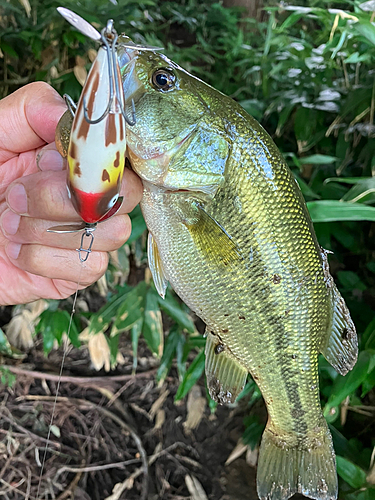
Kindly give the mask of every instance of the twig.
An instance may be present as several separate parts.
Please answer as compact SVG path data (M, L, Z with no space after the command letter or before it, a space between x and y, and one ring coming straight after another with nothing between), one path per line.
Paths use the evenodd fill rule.
M143 447L141 440L133 428L116 415L107 409L99 406L87 400L83 399L63 397L58 397L56 400L61 403L69 403L75 405L81 409L89 409L93 408L115 422L130 434L134 441L138 449L142 463L142 467L135 472L140 472L133 478L134 473L129 478L134 479L140 475L143 471L144 475L142 485L142 493L140 497L141 500L146 500L148 491L148 466L147 455ZM53 403L56 397L48 396L41 396L27 395L18 398L18 399L46 401Z
M77 385L95 385L102 383L121 382L135 378L147 378L152 376L156 373L157 369L153 369L144 372L140 372L133 375L132 374L109 376L94 377L62 376L61 375L60 382L71 383ZM4 365L2 369L6 369L15 374L22 375L37 379L42 379L59 382L59 374L45 373L31 370L27 370L11 365Z
M123 469L127 465L129 465L140 462L140 459L133 459L129 460L120 462L107 464L97 465L82 467L72 467L64 466L58 470L55 476L55 480L64 472L92 472L109 469L115 468L119 468Z

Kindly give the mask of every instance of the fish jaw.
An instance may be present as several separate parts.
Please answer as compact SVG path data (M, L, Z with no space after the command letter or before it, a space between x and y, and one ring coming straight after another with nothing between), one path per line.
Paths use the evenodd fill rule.
M210 103L201 98L194 86L196 81L177 65L164 56L157 54L144 53L126 48L122 48L119 44L119 57L127 108L134 105L136 123L126 129L128 155L134 171L145 181L172 190L192 190L215 192L222 181L229 150L229 144L222 134L212 134L212 122L216 120L210 109ZM175 77L175 86L167 91L158 90L153 83L153 75L159 71L167 71Z

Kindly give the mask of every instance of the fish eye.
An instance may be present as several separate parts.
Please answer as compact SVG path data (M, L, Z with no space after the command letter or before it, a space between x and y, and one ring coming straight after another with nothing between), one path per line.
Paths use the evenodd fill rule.
M175 86L176 80L176 76L172 71L168 69L163 68L157 70L152 74L151 81L152 85L158 90L168 91Z

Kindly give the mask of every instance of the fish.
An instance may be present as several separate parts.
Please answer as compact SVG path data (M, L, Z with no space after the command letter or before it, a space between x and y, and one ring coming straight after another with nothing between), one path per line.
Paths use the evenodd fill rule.
M130 49L128 37L120 36L117 51L126 102L134 102L136 123L126 129L127 153L132 168L142 180L144 189L141 207L148 230L148 261L157 291L163 298L169 283L176 293L206 325L205 371L209 393L220 404L233 403L243 388L249 373L258 385L267 407L268 419L260 445L257 475L257 491L260 499L283 500L298 492L310 498L324 500L336 499L338 489L335 456L330 432L322 413L319 395L318 358L320 352L339 374L345 375L355 364L358 350L356 330L345 302L331 276L326 251L320 247L303 197L297 182L270 136L239 104L189 73L162 54Z
M148 228L148 261L157 291L163 298L169 283L179 296L206 325L205 369L208 389L212 398L220 404L234 403L244 386L249 373L258 385L267 407L268 419L260 445L257 474L257 491L260 500L285 500L298 492L312 499L332 500L337 498L337 473L332 438L322 412L319 398L318 357L320 352L339 374L345 375L355 364L358 352L356 330L348 309L330 274L326 249L320 248L303 196L296 181L275 144L262 126L236 102L189 73L162 54L134 46L128 37L120 35L116 49L126 107L133 103L135 122L126 127L126 154L132 168L142 180L144 191L140 205ZM63 137L65 145L69 137L68 125Z

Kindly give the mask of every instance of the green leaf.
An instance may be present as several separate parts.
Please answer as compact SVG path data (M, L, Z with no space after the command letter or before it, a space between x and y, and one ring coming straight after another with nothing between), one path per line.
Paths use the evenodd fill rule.
M372 364L375 359L375 353L372 351L361 351L356 364L354 367L345 377L340 375L336 379L332 387L330 396L327 403L324 408L324 416L329 416L330 409L339 405L346 397L354 392L362 383L366 378L369 371L373 366Z
M178 389L175 397L175 401L179 400L186 396L189 391L202 375L205 367L205 356L204 351L201 351L195 358L186 372L180 385Z
M353 24L353 28L368 41L374 46L375 46L375 28L372 23L368 22L360 21L362 22Z
M358 489L362 487L366 484L366 475L365 471L358 466L341 456L336 456L337 464L337 471L340 476L353 488Z
M364 345L366 350L367 349L375 349L375 316L372 321L369 323L364 332L362 336L362 345Z
M361 397L362 398L375 387L375 369L373 369L368 375L364 381L363 380Z
M340 282L344 289L350 290L351 291L355 289L357 289L363 291L367 289L366 285L362 282L357 274L352 271L338 271L337 275Z
M298 141L309 141L313 135L315 131L316 127L316 112L308 108L301 107L296 110L294 121L294 129L295 135Z
M57 310L53 312L47 308L40 316L40 320L36 330L41 332L43 340L43 346L45 354L47 354L52 350L55 340L61 345L63 334L67 334L70 326L69 339L73 344L74 346L79 347L80 343L78 338L79 332L73 319L70 324L70 315L66 310Z
M162 299L159 295L158 298L159 304L162 310L175 321L182 327L180 328L186 329L190 333L195 333L195 327L194 323L189 316L183 309L182 305L175 298L170 290L168 290L165 299Z
M317 199L321 197L313 191L309 186L299 175L294 172L292 173L295 177L304 196L305 197L311 197Z
M163 353L157 373L157 381L159 382L164 380L168 373L172 365L174 357L178 348L179 344L185 345L185 337L181 332L178 326L174 325L176 326L172 327L166 339Z
M347 220L358 221L362 220L375 221L375 207L366 206L361 204L357 204L348 202L333 200L323 200L319 201L315 201L307 202L307 206L309 210L313 222L320 222L343 221Z
M244 444L249 445L251 449L255 449L255 448L260 441L265 425L260 423L258 415L251 415L244 418L245 430L242 437Z
M159 308L158 295L154 289L150 288L147 293L146 297L144 319L142 332L148 346L152 352L156 354L159 358L162 357L164 340L162 319L161 312Z
M132 229L131 234L129 238L126 243L129 244L138 239L147 229L147 227L143 217L141 213L135 217L131 220L132 225Z
M132 368L133 375L136 371L138 362L137 352L138 354L138 346L139 338L141 334L143 325L143 319L140 319L132 326L130 331L131 333L132 346L133 356L133 370Z
M330 164L334 163L339 160L338 159L337 157L327 155L319 154L313 154L313 155L302 157L299 158L300 163L303 164L308 164L319 165Z
M124 300L119 307L117 312L117 316L114 322L111 332L111 336L117 335L117 334L128 330L137 322L144 317L145 303L147 288L146 282L142 281L132 290L126 295Z
M365 178L357 182L341 199L342 201L359 202L363 203L375 202L375 177L368 177L370 178Z
M5 355L8 356L12 356L12 349L10 344L2 329L0 327L0 353Z
M89 331L96 334L107 329L111 321L115 319L118 312L119 308L124 301L126 296L132 289L127 285L123 285L111 298L98 312L91 315L90 320Z

